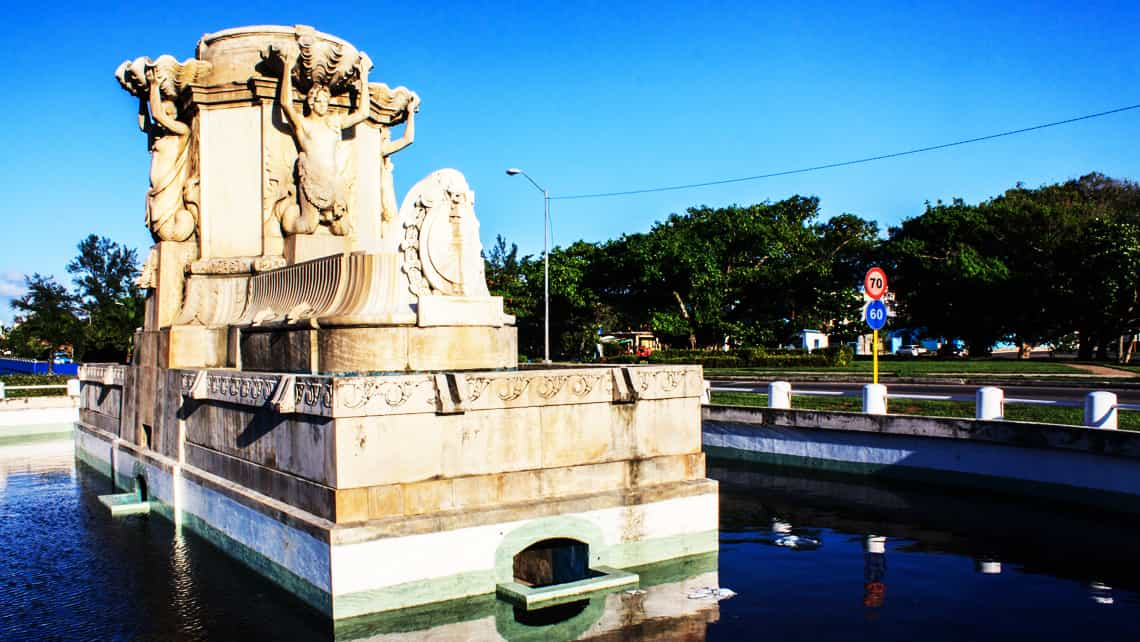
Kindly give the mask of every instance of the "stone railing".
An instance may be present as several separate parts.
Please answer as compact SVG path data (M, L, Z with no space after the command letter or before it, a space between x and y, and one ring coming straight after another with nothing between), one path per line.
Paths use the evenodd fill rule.
M79 381L83 383L93 383L108 386L114 386L121 387L124 385L125 373L127 366L108 364L84 364L79 366L78 375Z

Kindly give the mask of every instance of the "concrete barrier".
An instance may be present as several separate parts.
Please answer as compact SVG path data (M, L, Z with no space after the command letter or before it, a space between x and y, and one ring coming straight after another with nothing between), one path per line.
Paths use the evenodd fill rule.
M1084 425L1095 428L1104 429L1117 429L1117 396L1113 393L1105 391L1096 391L1086 394L1084 409Z
M1002 389L995 387L982 387L977 390L976 397L976 419L983 420L1000 420L1004 418L1004 393Z
M883 415L887 414L887 387L883 384L867 384L863 386L862 397L862 409L865 414L876 415Z
M790 383L783 381L774 381L769 383L768 388L768 408L791 409L791 402L792 388Z
M1140 432L1000 420L984 420L728 406L708 406L702 409L704 448L709 457L750 461L775 466L920 481L926 483L965 487L987 492L996 490L1102 507L1110 510L1140 513Z

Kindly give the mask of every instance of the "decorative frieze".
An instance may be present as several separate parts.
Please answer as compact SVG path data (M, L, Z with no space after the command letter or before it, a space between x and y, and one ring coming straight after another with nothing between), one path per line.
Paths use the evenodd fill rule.
M283 414L304 414L337 418L445 412L451 413L526 407L615 402L613 368L584 368L538 371L460 373L339 377L241 373L220 371L182 371L181 392L184 397L249 406L271 406ZM700 396L701 369L696 366L628 367L639 399L664 399ZM293 389L291 402L283 397L282 385ZM96 376L91 371L104 372L88 365L81 376Z

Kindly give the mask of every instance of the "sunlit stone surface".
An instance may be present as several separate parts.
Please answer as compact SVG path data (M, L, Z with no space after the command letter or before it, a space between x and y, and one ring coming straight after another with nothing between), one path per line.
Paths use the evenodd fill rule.
M77 456L128 492L145 488L151 511L195 532L331 617L340 618L495 593L499 585L515 583L514 557L535 543L563 539L586 545L589 574L553 589L534 588L539 601L563 590L590 601L593 590L626 577L626 569L717 551L717 484L707 479L700 440L701 369L689 366L517 368L517 329L485 283L474 192L459 171L443 168L420 181L400 200L392 191L392 155L412 144L418 95L373 81L373 59L339 38L304 27L259 26L205 35L192 58L128 59L115 73L124 89L139 100L139 124L149 139L152 165L145 220L156 240L140 282L148 289L147 316L130 366L88 365L81 368L82 402L76 440Z

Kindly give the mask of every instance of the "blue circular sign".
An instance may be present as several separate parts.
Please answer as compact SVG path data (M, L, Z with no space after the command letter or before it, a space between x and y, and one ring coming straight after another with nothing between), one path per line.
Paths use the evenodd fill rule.
M880 300L874 300L867 305L865 313L865 320L872 330L880 330L885 326L887 318L887 306Z

